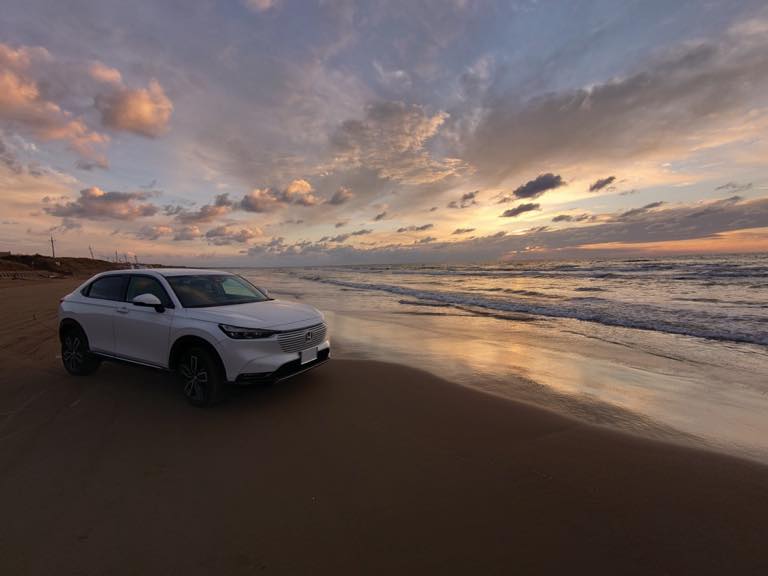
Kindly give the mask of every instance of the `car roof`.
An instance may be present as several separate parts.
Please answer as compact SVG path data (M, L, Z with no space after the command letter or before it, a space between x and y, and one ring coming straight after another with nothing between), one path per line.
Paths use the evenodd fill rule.
M157 275L166 277L173 276L189 276L212 275L231 275L230 272L208 269L184 268L131 268L133 269L116 270L103 273L98 276L130 274L142 274Z
M207 269L183 268L161 268L159 269L154 269L154 271L161 275L166 276L195 275L231 275L231 273L219 270Z

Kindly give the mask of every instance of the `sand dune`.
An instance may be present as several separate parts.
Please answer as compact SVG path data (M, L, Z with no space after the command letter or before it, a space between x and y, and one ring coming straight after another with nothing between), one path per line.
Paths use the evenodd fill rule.
M57 357L55 312L59 297L77 284L72 280L0 282L0 545L0 574L712 574L768 574L764 529L768 512L768 468L724 456L654 442L584 425L555 414L470 391L419 371L391 364L336 360L311 373L272 388L239 391L211 411L188 407L168 377L150 370L105 364L94 376L79 380L65 375Z

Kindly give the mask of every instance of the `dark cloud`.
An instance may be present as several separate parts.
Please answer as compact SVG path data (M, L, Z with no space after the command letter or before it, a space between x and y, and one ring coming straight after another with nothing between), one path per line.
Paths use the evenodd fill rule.
M556 216L552 218L552 222L580 222L589 220L594 218L591 214L582 213L584 214L577 215L561 214Z
M436 238L431 236L427 236L416 241L416 243L421 244L425 244L434 242L438 239Z
M660 207L665 204L663 201L657 201L645 205L641 207L629 210L622 213L615 218L618 220L628 220L642 215L656 208Z
M21 174L24 170L23 165L19 162L17 156L3 140L2 138L2 134L0 134L0 164L10 171L16 174Z
M433 228L433 224L429 223L429 224L420 225L420 226L413 225L405 227L398 228L397 231L398 233L411 232L425 231Z
M505 195L500 198L499 203L505 203L517 199L529 199L538 198L547 191L563 186L565 183L560 176L552 173L539 174L540 175L517 188L513 191L511 195Z
M227 245L239 243L244 243L256 237L261 235L261 231L257 229L256 230L246 227L231 225L222 225L207 231L205 235L206 240L215 245Z
M474 191L463 194L458 201L453 201L449 202L447 206L448 208L459 209L467 208L477 204L476 198L480 191Z
M164 236L169 236L174 232L171 227L163 225L147 225L149 226L144 226L135 234L137 238L147 240L156 240Z
M439 242L431 238L429 250L422 250L419 243L390 245L379 247L328 246L322 243L303 245L283 243L269 251L262 245L249 252L253 255L271 254L276 260L265 260L264 263L279 263L287 260L298 264L343 263L445 262L494 260L507 256L540 258L548 253L555 253L559 256L594 257L596 248L605 245L607 251L630 252L633 244L643 244L651 240L658 242L712 238L731 231L768 226L768 198L747 201L730 199L673 207L657 210L649 209L628 220L621 219L621 215L602 214L599 223L558 229L534 228L522 234L507 234L503 231L489 235L453 242ZM625 248L614 248L619 243Z
M328 241L336 243L342 243L352 237L356 236L360 236L370 234L373 230L365 229L361 229L355 231L335 236L328 239Z
M59 225L50 228L49 232L54 233L52 232L65 233L74 230L82 229L82 224L69 218L64 218Z
M734 193L746 192L753 188L753 182L742 183L732 182L728 182L715 188L716 191L726 191Z
M210 222L230 212L233 208L234 204L227 193L223 193L216 196L213 203L205 205L196 210L189 210L183 209L176 212L176 218L184 223L197 223Z
M456 228L452 233L453 235L457 235L469 233L475 231L475 228Z
M97 187L92 187L80 191L80 196L74 201L50 203L44 207L45 212L55 216L75 218L96 219L114 219L131 220L142 217L153 216L159 209L154 204L142 202L153 194L145 192L124 192L114 191L106 192Z
M436 206L434 206L429 209L429 212L433 212L438 210L438 207Z
M517 206L513 208L507 210L500 215L502 217L516 217L524 213L532 211L540 210L540 204L536 203L525 203Z
M328 201L329 204L334 205L340 205L345 203L353 197L354 195L350 189L343 187L338 189Z
M194 240L201 237L202 234L198 227L194 225L185 225L175 231L173 239L176 241L183 241Z
M483 179L494 184L518 172L524 167L556 162L565 163L594 162L596 157L604 161L624 161L662 152L689 154L692 138L705 137L732 113L747 113L754 106L754 95L768 90L767 36L726 34L719 40L685 44L651 61L635 73L579 89L548 93L525 101L509 93L496 93L490 96L484 106L486 113L466 145L464 158L474 165Z
M591 192L595 192L600 190L609 186L616 180L616 176L610 176L605 178L599 179L590 185L589 190Z
M375 221L380 221L384 219L387 215L387 211L383 211L383 212L377 214L373 219Z
M335 228L339 228L343 227L348 223L345 221L339 221L341 222L336 222L334 225Z

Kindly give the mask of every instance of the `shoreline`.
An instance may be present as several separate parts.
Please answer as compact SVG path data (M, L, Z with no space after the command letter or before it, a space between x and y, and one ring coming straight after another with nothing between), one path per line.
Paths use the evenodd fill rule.
M768 511L768 466L720 454L642 438L578 422L547 410L483 393L412 368L367 360L338 360L274 387L235 390L223 405L203 411L189 407L164 373L105 363L93 376L81 379L66 376L56 359L55 306L68 281L44 281L3 288L0 359L7 368L0 375L0 504L7 521L0 526L0 570L9 573L249 573L260 570L274 573L381 574L404 573L449 574L565 573L622 574L675 573L761 573L768 570L768 554L761 531Z

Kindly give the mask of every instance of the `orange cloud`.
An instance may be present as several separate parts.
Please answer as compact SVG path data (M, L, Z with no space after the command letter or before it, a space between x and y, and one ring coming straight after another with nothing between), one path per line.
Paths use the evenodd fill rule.
M6 45L0 43L0 120L29 132L41 140L60 140L68 142L72 148L81 155L98 164L103 165L107 162L96 148L109 141L107 136L91 130L81 118L73 118L69 112L62 110L58 104L45 98L41 93L37 82L28 75L28 68L34 58L48 59L49 55L44 49L29 49L25 48L13 49Z
M122 76L119 70L108 66L99 61L95 61L89 66L88 71L91 77L95 80L102 83L118 86L122 86Z
M161 86L156 80L152 80L147 89L130 89L124 88L106 96L97 99L97 106L101 112L103 125L113 129L132 132L147 137L154 138L166 131L173 109L173 105Z

